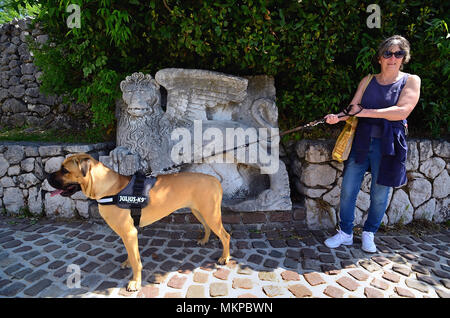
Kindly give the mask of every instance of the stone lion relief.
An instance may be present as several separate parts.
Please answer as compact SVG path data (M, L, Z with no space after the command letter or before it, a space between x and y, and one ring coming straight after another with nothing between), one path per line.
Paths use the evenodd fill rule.
M162 69L155 74L155 78L148 74L134 73L121 82L122 98L116 105L116 115L118 119L116 147L108 157L100 157L101 161L119 173L130 175L140 170L148 174L173 173L179 171L194 171L209 174L218 178L222 185L224 193L222 206L233 211L259 211L290 210L292 206L290 198L289 180L285 165L279 158L278 111L275 102L275 88L273 78L267 76L239 77L211 71L193 69ZM181 165L166 172L162 170L177 164Z

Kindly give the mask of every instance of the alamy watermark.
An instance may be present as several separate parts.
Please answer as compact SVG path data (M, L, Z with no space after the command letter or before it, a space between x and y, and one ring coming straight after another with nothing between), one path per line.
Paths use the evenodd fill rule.
M80 6L76 4L71 4L66 8L66 12L71 13L67 19L66 22L68 28L81 28L81 13Z
M80 288L81 286L81 271L79 265L74 264L70 264L67 268L66 272L71 273L68 277L66 281L66 285L68 289L76 288Z
M381 28L381 10L379 5L377 4L371 4L367 7L366 12L371 13L367 18L366 23L367 27L372 29L373 28Z
M366 20L366 24L368 28L381 28L381 7L377 4L369 4L366 10L367 13L371 13ZM67 19L66 22L68 28L81 28L81 10L79 5L75 4L71 4L66 8L66 12L71 13ZM299 3L302 1L298 1Z

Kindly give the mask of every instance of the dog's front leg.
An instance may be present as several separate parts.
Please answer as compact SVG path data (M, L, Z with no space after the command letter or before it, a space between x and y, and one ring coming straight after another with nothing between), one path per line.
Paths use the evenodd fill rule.
M127 261L121 265L130 265L133 272L133 277L127 287L127 291L135 291L141 288L141 275L142 267L138 247L138 231L134 226L130 211L128 210L121 209L115 206L107 206L99 205L99 212L111 229L121 237L127 251L128 256Z
M140 258L138 247L138 240L137 236L138 232L136 228L133 226L125 232L120 235L127 251L128 257L127 262L131 267L133 272L133 276L132 280L128 284L127 291L136 291L140 289L141 285L141 278L142 264Z

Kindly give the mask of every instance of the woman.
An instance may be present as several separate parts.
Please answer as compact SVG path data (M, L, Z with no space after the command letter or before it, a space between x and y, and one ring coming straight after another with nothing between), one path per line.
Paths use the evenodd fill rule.
M352 106L351 114L356 114L359 120L349 158L345 161L340 199L340 228L337 234L325 240L325 245L331 248L336 248L342 244L350 246L353 242L353 225L356 201L365 172L370 168L372 176L370 199L370 206L367 219L364 224L362 236L362 250L371 253L376 252L376 246L374 242L374 233L378 230L387 207L389 194L391 187L397 187L406 183L406 170L405 166L407 149L406 138L406 119L413 110L419 100L421 80L418 76L402 72L403 65L410 61L410 44L403 36L395 35L383 41L378 50L378 61L381 67L381 72L373 77L363 94L363 88L369 76L362 79L351 102ZM344 113L338 114L329 114L325 117L327 124L335 124L342 120L346 120L349 117L341 117Z

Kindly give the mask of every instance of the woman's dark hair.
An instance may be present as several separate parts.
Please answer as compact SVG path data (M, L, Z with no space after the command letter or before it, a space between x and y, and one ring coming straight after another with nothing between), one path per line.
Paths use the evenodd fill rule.
M398 45L400 49L405 51L406 53L402 61L402 69L403 65L403 64L407 64L409 61L411 57L410 52L410 44L408 40L403 37L399 35L395 35L386 39L380 44L378 48L377 55L378 59L382 57L383 53L388 50L389 50L389 48L395 45Z

